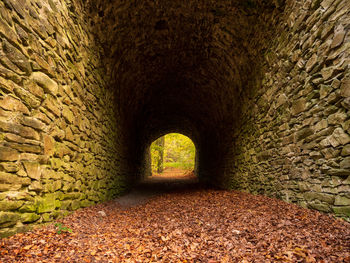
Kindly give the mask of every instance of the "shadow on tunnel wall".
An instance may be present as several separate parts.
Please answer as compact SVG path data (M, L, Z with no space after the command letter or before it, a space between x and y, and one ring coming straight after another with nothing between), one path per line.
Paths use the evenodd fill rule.
M273 39L284 5L270 1L163 1L159 2L147 1L114 4L117 8L112 8L113 3L106 1L95 1L91 4L94 21L94 31L104 50L103 59L110 77L110 84L115 90L115 100L120 118L119 123L124 137L123 141L128 149L129 163L135 170L129 173L141 178L145 170L146 160L145 150L153 139L168 132L177 132L188 134L198 144L198 177L212 184L224 185L223 180L228 159L232 157L231 150L232 135L241 125L242 108L245 98L253 98L263 77L264 54Z
M123 192L145 174L147 161L146 149L155 138L170 132L178 132L189 136L196 144L198 160L197 174L201 181L227 189L236 189L273 196L310 208L350 217L350 134L349 11L348 1L250 0L217 1L211 0L185 1L176 0L152 1L60 1L0 1L0 27L1 43L0 76L0 235L4 236L27 229L31 224L51 221L70 212L111 198Z

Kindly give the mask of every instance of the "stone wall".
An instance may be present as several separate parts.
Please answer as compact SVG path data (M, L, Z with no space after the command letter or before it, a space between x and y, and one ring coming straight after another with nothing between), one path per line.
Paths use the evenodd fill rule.
M344 0L231 0L203 0L185 1L179 0L145 1L71 0L0 0L0 236L5 236L25 229L33 223L48 222L71 211L111 198L124 190L149 170L148 147L153 140L166 133L177 132L187 135L195 142L198 153L196 167L200 180L210 184L278 197L311 208L350 217L350 90L349 50L350 36L349 3Z
M263 74L255 94L251 97L246 96L242 106L242 112L231 146L230 160L226 161L225 171L227 183L233 188L280 197L289 202L294 202L306 207L350 217L350 67L350 4L344 0L304 1L290 0L286 2L283 18L278 23L275 38L265 56L265 62L261 70Z
M123 176L123 169L119 164L122 157L118 126L118 116L114 103L114 91L107 84L105 71L99 55L99 46L94 41L81 3L73 1L2 0L0 4L0 236L6 236L25 229L32 223L48 222L71 211L108 199L124 190L126 183Z

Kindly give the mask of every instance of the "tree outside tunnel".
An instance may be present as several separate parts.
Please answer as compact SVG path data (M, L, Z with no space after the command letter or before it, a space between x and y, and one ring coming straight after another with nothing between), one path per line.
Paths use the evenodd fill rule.
M161 0L128 1L90 0L7 0L0 2L0 230L0 236L10 235L25 229L31 224L51 221L72 211L111 199L131 189L151 172L149 147L155 139L170 132L180 132L189 136L196 145L195 172L200 183L219 188L238 190L275 197L306 207L350 218L350 38L349 1L341 0L304 1L298 0Z
M152 174L160 174L167 170L175 169L182 170L185 172L193 171L195 166L195 157L196 149L194 144L190 138L184 135L177 133L170 133L160 137L151 144L150 148L152 167Z

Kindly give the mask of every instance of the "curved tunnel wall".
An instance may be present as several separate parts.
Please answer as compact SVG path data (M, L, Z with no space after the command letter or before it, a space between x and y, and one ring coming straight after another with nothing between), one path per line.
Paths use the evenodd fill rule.
M312 208L345 216L350 216L350 196L349 65L349 6L343 0L305 1L267 1L262 0L240 1L116 1L2 0L0 4L0 33L1 37L0 76L0 235L6 235L25 229L34 222L47 222L69 211L108 199L120 193L143 175L147 169L147 148L154 139L169 132L179 132L188 136L196 143L198 159L198 176L202 181L229 189L236 189L278 197Z
M0 1L0 133L0 236L5 236L27 229L33 222L48 222L71 211L108 199L124 190L127 184L125 177L128 163L124 162L126 147L117 138L121 137L116 106L113 102L114 93L106 80L106 72L101 61L99 44L95 42L81 3L66 1L16 1Z
M239 129L236 129L230 143L231 153L225 163L225 174L229 185L234 188L280 197L287 201L325 212L333 212L337 214L350 216L350 172L349 159L350 125L349 85L350 70L349 66L350 50L349 20L350 10L349 4L343 1L286 1L282 22L278 25L276 38L271 41L271 48L267 50L262 68L263 76L252 98L245 97L242 106Z
M151 139L167 132L179 132L190 135L197 142L199 151L199 177L209 182L220 183L225 165L221 157L227 153L230 146L227 145L239 120L242 98L251 94L255 84L259 79L261 64L263 60L263 50L267 49L274 30L273 17L278 17L282 10L272 3L261 1L149 1L119 2L112 5L108 1L94 2L95 15L93 19L97 38L104 48L104 56L107 62L107 70L112 77L111 82L116 91L116 100L129 146L132 163L142 169L143 160L142 156L143 148L151 143Z

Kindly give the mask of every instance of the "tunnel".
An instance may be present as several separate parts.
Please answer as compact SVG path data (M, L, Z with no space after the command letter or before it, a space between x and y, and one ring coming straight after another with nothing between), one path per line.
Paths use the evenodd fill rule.
M178 132L186 134L192 138L198 146L198 176L202 179L214 184L220 184L226 166L225 159L232 145L232 135L239 124L243 98L252 93L255 85L259 80L263 57L261 52L266 49L274 30L273 20L281 11L281 7L272 2L256 1L203 1L186 3L182 1L155 1L122 3L120 9L109 3L94 2L91 7L96 13L96 32L105 52L101 55L108 61L107 71L111 77L110 84L116 95L116 102L122 123L123 133L127 134L126 142L130 152L130 162L136 171L130 173L142 177L145 162L144 157L145 148L156 138L170 132Z
M302 206L345 217L350 217L350 96L349 45L350 35L349 6L346 1L250 0L198 0L194 1L168 0L127 1L121 0L71 1L51 0L2 0L0 4L0 136L0 235L8 235L22 230L34 223L49 222L74 210L108 200L125 192L149 173L150 163L148 150L151 143L162 135L175 132L188 136L196 146L196 175L203 184L224 189L232 189L279 198Z

